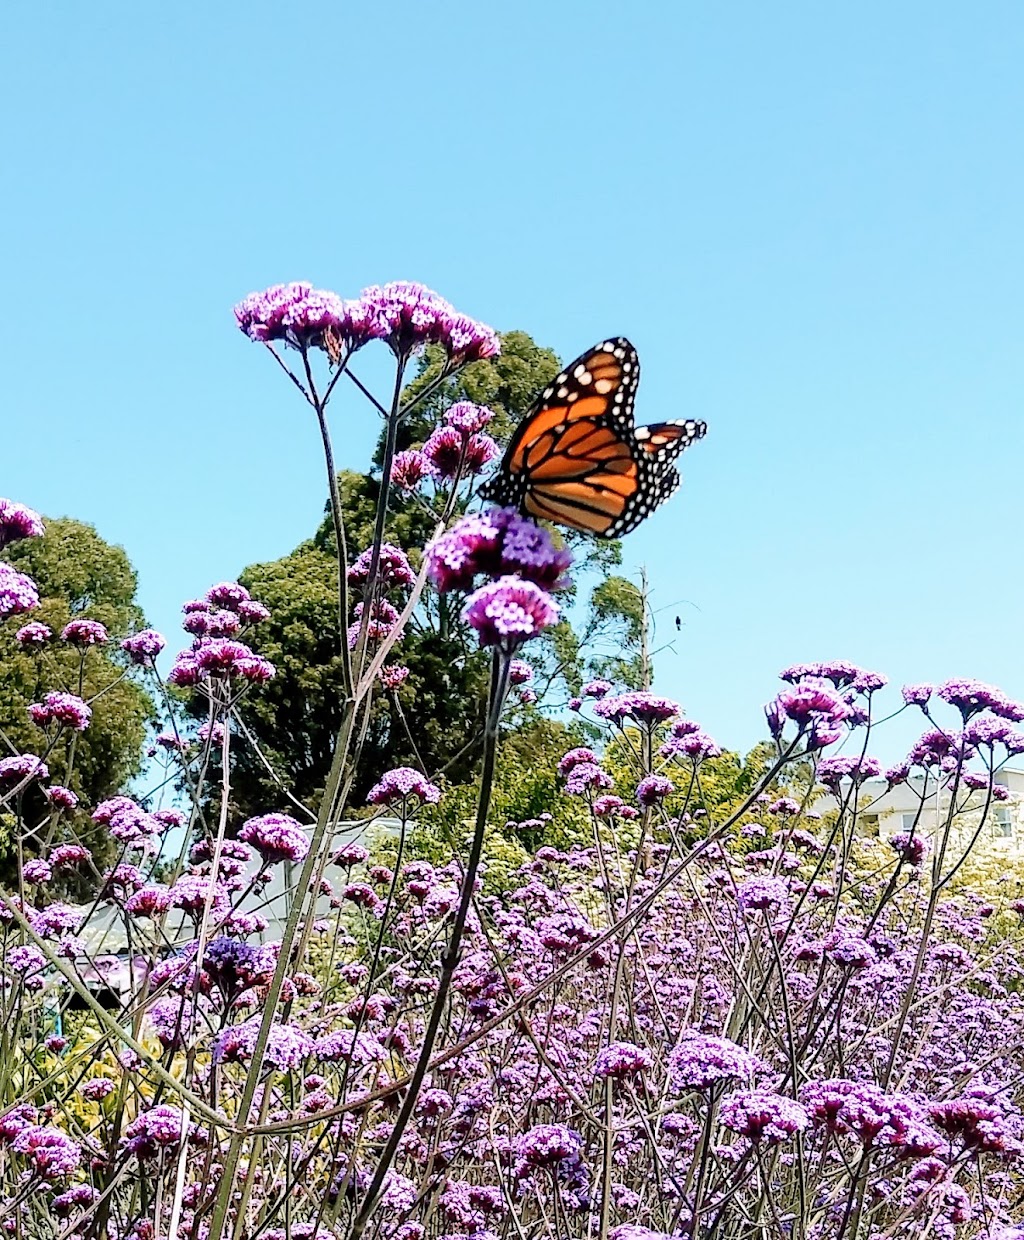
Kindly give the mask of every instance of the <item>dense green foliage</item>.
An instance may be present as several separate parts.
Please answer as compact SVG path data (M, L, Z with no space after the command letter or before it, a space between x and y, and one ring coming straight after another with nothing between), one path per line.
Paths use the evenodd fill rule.
M87 618L103 623L111 637L109 645L81 652L55 640L43 651L23 650L14 637L26 617L14 617L0 625L0 728L4 752L25 751L44 755L54 781L71 787L88 806L120 792L141 767L147 720L153 715L153 704L147 693L125 673L128 666L120 653L117 640L144 625L136 599L137 576L124 550L105 542L92 526L69 518L47 520L44 536L12 544L4 556L36 581L41 602L30 618L47 624L57 636L72 618ZM46 735L28 718L27 707L54 688L72 692L92 702L92 720L87 731L64 738L48 753ZM104 828L93 826L83 811L74 821L77 835L102 858L106 844ZM10 876L12 857L5 839L0 879Z

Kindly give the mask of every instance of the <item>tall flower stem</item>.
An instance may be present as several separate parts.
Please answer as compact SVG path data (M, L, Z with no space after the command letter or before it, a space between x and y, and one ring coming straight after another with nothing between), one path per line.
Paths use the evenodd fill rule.
M225 1228L237 1171L244 1149L248 1119L253 1103L270 1034L299 927L307 901L315 908L315 893L311 895L312 880L346 795L345 773L350 764L360 701L373 687L364 677L357 690L345 637L347 614L347 559L336 470L325 419L308 374L313 394L311 401L318 414L324 446L336 532L342 531L336 547L339 573L339 605L344 608L341 618L341 632L348 675L342 720L315 827L297 884L298 898L294 900L283 931L277 964L266 997L265 1006L238 1112L239 1133L234 1136L225 1158L224 1171L211 1220L209 1240L221 1240ZM363 660L376 583L390 491L390 473L396 447L405 358L398 361L389 422L381 488L378 498L368 589L354 661L358 666Z
M282 935L277 964L267 992L262 1020L255 1044L246 1081L239 1104L237 1120L239 1131L234 1135L224 1160L224 1169L210 1226L209 1240L221 1240L235 1187L235 1178L247 1135L245 1129L261 1075L260 1071L290 960L292 947L304 909L312 877L329 830L333 823L355 719L355 710L350 707L344 714L316 824L297 884L298 898L293 901Z
M460 898L447 948L442 956L438 988L422 1044L403 1104L351 1229L350 1240L359 1240L366 1228L382 1191L386 1177L397 1153L402 1137L414 1111L444 1015L452 979L457 965L480 864L493 786L501 712L508 683L509 657L496 649L493 655L487 717L484 736L481 781L473 838L463 879Z

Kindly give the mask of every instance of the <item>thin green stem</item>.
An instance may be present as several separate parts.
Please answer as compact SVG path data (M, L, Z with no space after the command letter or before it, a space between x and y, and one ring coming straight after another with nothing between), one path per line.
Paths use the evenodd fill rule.
M490 693L484 744L480 791L473 838L463 879L460 899L447 948L442 957L438 988L423 1041L401 1110L379 1160L375 1173L352 1226L349 1240L359 1240L366 1228L383 1189L385 1179L397 1153L401 1139L411 1118L428 1069L436 1040L445 1011L452 979L459 959L461 944L472 900L483 849L495 769L500 716L508 681L508 657L495 649L492 661Z

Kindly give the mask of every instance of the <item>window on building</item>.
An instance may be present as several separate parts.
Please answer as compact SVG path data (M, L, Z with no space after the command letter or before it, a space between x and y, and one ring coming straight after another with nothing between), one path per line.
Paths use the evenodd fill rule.
M901 814L901 831L908 833L917 830L919 831L921 826L920 817L917 812L905 812Z
M1014 826L1012 812L1009 806L1002 805L995 807L993 825L993 833L998 838L1012 838L1014 834Z

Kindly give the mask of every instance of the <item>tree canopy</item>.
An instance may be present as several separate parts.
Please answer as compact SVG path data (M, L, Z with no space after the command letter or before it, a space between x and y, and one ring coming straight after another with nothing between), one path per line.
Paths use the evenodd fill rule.
M147 722L154 712L148 694L126 674L129 665L119 650L119 639L145 624L136 600L137 576L124 550L105 541L91 525L69 518L47 519L44 535L12 544L3 555L36 582L41 604L29 617L13 617L0 624L0 726L4 756L12 750L43 754L47 737L28 717L27 707L52 689L72 692L92 702L92 718L87 730L61 741L45 756L53 782L69 786L84 802L74 822L81 842L102 854L106 831L90 822L86 808L121 791L141 767ZM43 622L57 638L68 622L75 618L99 621L110 634L109 644L82 651L55 639L41 649L23 648L15 635L27 618ZM0 864L0 875L9 868L10 840L3 839L0 847L7 856Z

